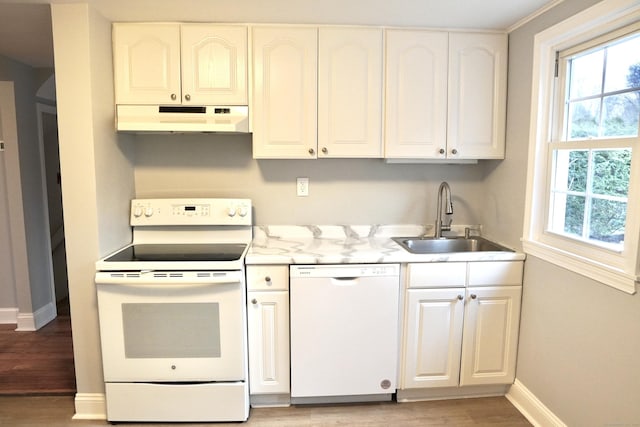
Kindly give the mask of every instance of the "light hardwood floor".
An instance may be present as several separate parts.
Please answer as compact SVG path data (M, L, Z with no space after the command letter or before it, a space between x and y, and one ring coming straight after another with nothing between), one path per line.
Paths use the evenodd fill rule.
M178 424L182 426L212 426L293 427L351 426L355 427L410 426L502 426L507 427L530 426L526 419L503 397L485 398L407 403L382 403L323 406L295 406L287 408L264 408L252 409L249 421L243 424L238 423ZM72 396L0 396L0 426L25 427L68 427L109 426L107 421L71 420L74 410ZM123 426L166 426L169 424L135 424L127 423Z

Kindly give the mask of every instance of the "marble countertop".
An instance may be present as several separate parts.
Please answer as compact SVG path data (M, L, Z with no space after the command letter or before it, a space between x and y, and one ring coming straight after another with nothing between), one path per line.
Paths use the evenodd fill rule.
M328 264L351 263L388 263L466 261L512 261L525 259L525 254L520 252L477 252L438 254L411 254L391 239L394 237L405 237L432 235L432 226L407 225L345 226L334 225L320 226L309 226L258 226L254 227L252 244L246 256L245 262L249 265L282 264ZM453 228L453 234L463 234L465 225Z

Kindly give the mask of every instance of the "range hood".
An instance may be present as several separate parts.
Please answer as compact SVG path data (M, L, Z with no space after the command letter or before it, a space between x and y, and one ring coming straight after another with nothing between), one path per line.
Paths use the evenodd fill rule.
M134 132L226 132L245 133L249 132L248 106L189 106L171 105L167 106L147 105L116 105L116 127L117 131Z

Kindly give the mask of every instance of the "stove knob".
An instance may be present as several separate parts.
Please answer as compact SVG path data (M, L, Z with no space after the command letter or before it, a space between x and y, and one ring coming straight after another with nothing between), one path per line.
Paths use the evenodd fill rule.
M144 215L147 217L151 217L153 215L154 211L152 207L147 207L144 211Z
M236 215L237 211L237 209L233 207L229 207L227 213L229 217L234 217Z
M238 208L238 213L241 217L245 217L248 213L248 208L246 206L242 206Z
M138 218L138 217L142 216L143 212L143 211L142 207L138 206L136 206L133 213L134 217Z

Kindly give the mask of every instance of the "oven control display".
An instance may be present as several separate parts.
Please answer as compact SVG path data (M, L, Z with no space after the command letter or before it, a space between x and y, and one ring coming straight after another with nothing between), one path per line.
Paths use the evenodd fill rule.
M173 212L172 212L174 216L191 216L208 217L210 214L210 206L206 204L194 204L190 205L173 205Z

